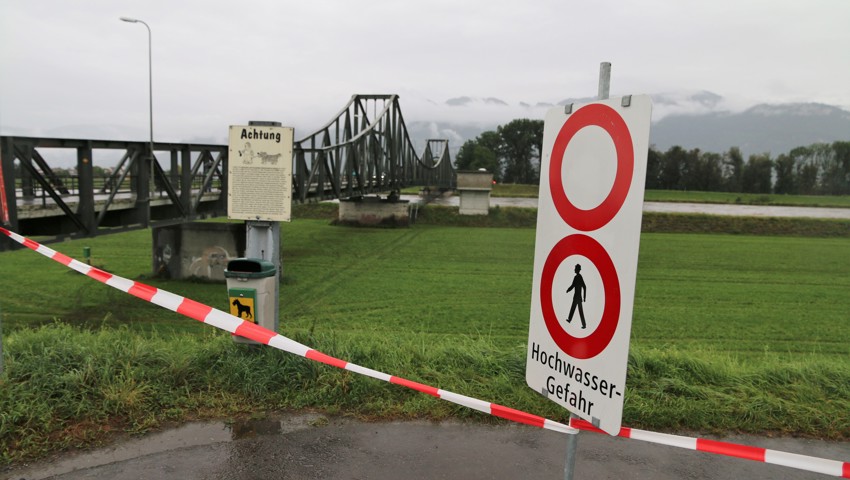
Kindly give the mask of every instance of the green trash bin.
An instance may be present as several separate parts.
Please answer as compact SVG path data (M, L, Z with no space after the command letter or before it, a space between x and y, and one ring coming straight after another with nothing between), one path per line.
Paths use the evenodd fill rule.
M224 272L227 285L229 310L231 314L277 333L278 322L273 295L275 295L276 269L273 263L267 260L248 258L237 258L229 261ZM247 343L256 344L256 342L234 335L234 341L241 343Z

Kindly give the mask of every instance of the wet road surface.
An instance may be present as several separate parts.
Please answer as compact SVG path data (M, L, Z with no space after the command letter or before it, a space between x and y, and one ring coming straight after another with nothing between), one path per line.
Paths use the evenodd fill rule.
M485 425L454 422L399 422L365 423L313 414L300 414L283 417L226 425L220 422L195 423L121 442L108 448L81 454L65 455L51 461L3 473L2 478L35 480L48 478L60 480L105 479L374 479L563 479L566 438L564 434L516 424ZM819 479L831 477L795 469L592 433L584 432L579 435L575 479L657 480L678 479ZM842 461L850 461L850 444L786 438L726 437L725 441Z

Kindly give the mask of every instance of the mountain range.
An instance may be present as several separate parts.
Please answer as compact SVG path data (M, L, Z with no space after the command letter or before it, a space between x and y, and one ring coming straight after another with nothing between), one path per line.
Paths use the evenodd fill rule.
M653 116L650 134L650 144L657 150L665 151L675 145L688 149L698 148L703 151L721 153L738 146L746 159L749 155L768 153L774 158L796 147L838 141L850 141L850 111L837 106L815 103L758 104L743 108L734 106L725 97L709 92L701 91L688 94L661 94L651 95L653 102ZM496 118L510 118L500 123L488 122L438 122L420 121L408 123L411 136L417 145L423 145L426 138L449 138L453 156L465 141L473 139L484 131L493 130L514 118L544 118L546 108L572 103L588 103L594 98L568 98L555 103L539 102L520 102L518 107L497 98L458 97L447 100L443 105L456 109L486 108ZM507 117L498 115L500 108L513 115Z

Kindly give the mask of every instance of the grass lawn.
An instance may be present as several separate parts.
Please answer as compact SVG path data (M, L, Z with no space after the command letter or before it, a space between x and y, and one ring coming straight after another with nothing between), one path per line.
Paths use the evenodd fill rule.
M197 415L220 417L265 408L290 409L315 408L338 413L387 418L483 417L463 408L267 348L256 351L235 347L228 335L95 282L27 249L0 254L0 296L7 372L0 380L0 461L24 458L67 446L94 444L105 436L103 426L141 432L168 419L180 420ZM831 438L850 437L850 238L819 238L651 233L642 235L624 419L626 425L667 431L692 430L790 433ZM300 219L282 226L284 280L281 289L281 333L326 353L407 378L563 421L564 411L525 387L524 374L534 242L533 228L485 228L420 225L404 229L364 229L330 226L327 220ZM50 245L60 252L81 259L84 245L91 247L93 264L125 277L138 280L225 310L227 293L223 284L149 279L151 234L144 230Z
M420 225L407 229L360 229L329 226L325 220L299 220L282 227L284 283L281 289L281 333L302 331L346 333L391 332L436 335L485 335L507 345L526 342L535 230L523 228L472 228ZM714 349L747 356L764 351L850 354L850 329L844 328L850 309L850 239L711 235L643 234L640 253L633 335L636 346L667 345L685 350ZM26 249L1 255L0 265L11 274L0 277L4 331L60 320L73 324L127 326L132 330L198 331L207 327L97 283ZM139 280L226 310L224 285L145 278L150 269L150 231L136 232L54 244L53 249L81 258L83 244L91 247L93 264L122 276Z

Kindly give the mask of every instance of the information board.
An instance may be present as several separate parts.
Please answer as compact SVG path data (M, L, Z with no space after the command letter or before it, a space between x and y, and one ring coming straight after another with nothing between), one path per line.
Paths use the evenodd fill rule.
M232 219L262 221L291 221L292 181L292 162L294 131L292 127L262 126L230 126L229 133L228 168L228 217Z

